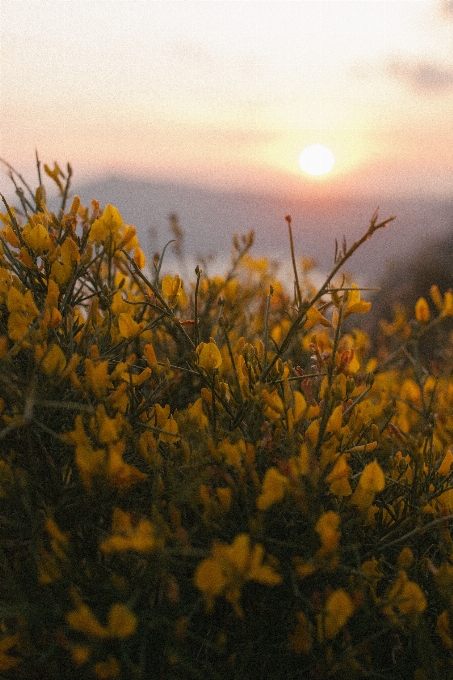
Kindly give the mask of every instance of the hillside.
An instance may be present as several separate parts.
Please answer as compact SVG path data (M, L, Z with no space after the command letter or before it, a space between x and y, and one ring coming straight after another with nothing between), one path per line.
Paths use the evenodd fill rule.
M388 229L378 233L355 254L350 263L350 271L362 284L377 285L398 257L399 264L426 244L444 237L453 226L453 200L445 200L434 197L392 198L377 201L375 197L332 199L302 197L289 200L276 196L216 190L181 184L132 179L126 176L112 176L92 182L74 184L73 193L79 194L84 205L96 197L102 204L113 203L120 211L126 222L136 225L143 249L149 254L161 250L170 237L168 216L173 212L177 215L185 235L183 247L190 266L202 255L214 254L220 269L229 255L231 239L234 232L245 233L253 229L255 233L254 255L268 255L281 263L289 263L289 252L285 216L288 212L292 216L296 253L312 256L317 261L321 271L327 271L332 263L335 239L341 243L344 235L349 245L365 230L374 211L378 206L381 219L393 214L397 218ZM6 177L1 190L11 197ZM172 264L172 253L168 250L166 264ZM51 207L57 207L56 203L50 201Z
M341 242L344 235L349 243L365 230L371 216L377 205L374 196L364 200L348 199L325 205L318 201L302 198L291 201L268 195L223 192L184 185L133 180L125 177L112 177L99 181L75 186L75 190L85 204L95 197L104 204L111 202L117 206L126 221L137 227L144 248L148 253L161 249L169 238L168 217L170 213L176 213L185 233L184 249L189 257L210 253L222 256L229 253L232 234L236 231L240 233L255 230L254 253L267 255L284 262L289 256L285 217L288 212L292 215L296 252L314 257L322 270L327 270L332 264L335 237ZM390 214L398 216L387 230L379 233L356 254L351 262L351 271L371 284L377 283L388 266L396 256L405 258L420 247L425 239L433 240L448 232L453 225L453 201L443 201L435 198L403 199L381 200L379 210L382 219Z

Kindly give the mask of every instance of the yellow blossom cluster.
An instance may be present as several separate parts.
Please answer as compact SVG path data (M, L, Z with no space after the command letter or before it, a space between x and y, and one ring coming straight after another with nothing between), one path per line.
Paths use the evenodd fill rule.
M281 577L270 565L262 564L264 553L263 546L259 543L250 548L250 537L245 534L238 534L231 545L225 544L215 544L212 549L212 557L208 557L199 564L195 573L195 585L205 594L208 610L212 610L215 597L224 593L226 598L233 606L238 616L243 616L243 612L239 602L243 584L247 581L253 580L263 584L272 586L277 585L281 582Z
M402 342L401 352L372 356L367 334L350 324L372 306L355 284L336 275L357 247L382 226L375 214L362 240L336 254L332 273L318 290L307 280L311 263L303 259L303 275L289 293L267 259L251 257L252 236L234 237L230 272L224 277L196 268L193 282L167 270L160 255L148 267L135 230L113 205L84 207L77 196L67 208L70 173L44 166L60 192L61 210L48 210L41 180L37 192L22 193L22 208L7 207L0 217L0 674L8 680L33 677L124 678L246 677L250 679L388 677L414 680L452 675L453 540L449 530L453 512L453 386L450 347L445 339L445 367L422 362L416 344L453 314L453 293L434 288L409 311L396 310L394 321L382 326L389 343Z

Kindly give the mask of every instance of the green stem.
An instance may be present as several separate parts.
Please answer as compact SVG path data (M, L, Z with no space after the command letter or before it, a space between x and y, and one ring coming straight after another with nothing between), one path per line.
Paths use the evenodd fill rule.
M198 311L198 297L200 280L202 271L197 264L195 271L197 277L195 289L194 304L194 339L195 347L199 346L199 334Z
M269 337L268 339L269 331L269 323L270 305L274 290L271 284L269 289L269 293L267 299L265 320L264 337L264 351L263 370L266 368L267 362L268 343Z
M296 263L294 248L292 232L291 225L291 216L287 215L285 218L288 224L289 237L290 241L290 248L293 268L295 280L295 290L297 297L298 307L300 311L302 304L302 299Z

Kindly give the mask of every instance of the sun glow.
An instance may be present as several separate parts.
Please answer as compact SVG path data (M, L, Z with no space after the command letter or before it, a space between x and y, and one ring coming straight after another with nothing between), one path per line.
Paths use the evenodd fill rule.
M335 160L333 153L330 149L320 144L314 144L304 149L299 158L299 164L302 170L307 174L317 176L324 175L330 172L334 166Z

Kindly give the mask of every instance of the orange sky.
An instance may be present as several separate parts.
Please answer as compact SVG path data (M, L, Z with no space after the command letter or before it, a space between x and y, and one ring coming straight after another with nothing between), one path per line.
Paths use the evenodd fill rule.
M3 1L0 5L1 59L0 155L33 178L35 147L45 163L70 161L79 180L110 173L121 173L207 186L296 194L303 191L324 194L453 194L453 2L433 0L306 0L302 2L254 0L189 2L118 0ZM312 179L302 173L297 162L302 148L317 142L332 148L337 160L333 171L323 178Z

